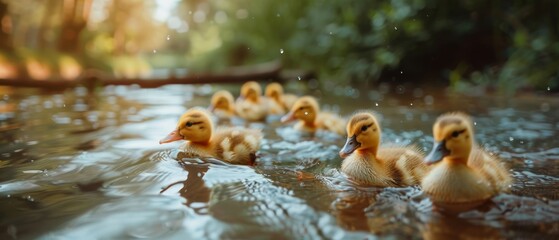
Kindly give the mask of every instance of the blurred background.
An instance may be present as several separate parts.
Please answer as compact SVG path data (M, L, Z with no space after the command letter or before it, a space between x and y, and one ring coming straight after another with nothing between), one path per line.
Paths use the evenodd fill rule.
M546 92L559 90L559 2L552 0L527 1L515 0L490 1L478 0L443 1L439 0L390 0L380 1L352 0L348 1L318 0L251 1L247 0L118 0L0 0L0 79L75 80L93 72L119 78L142 78L176 76L199 72L218 72L233 66L250 66L263 63L281 62L282 69L301 69L313 72L320 83L348 84L369 86L381 82L396 83L441 84L454 90L468 92L482 90L512 93L528 90Z

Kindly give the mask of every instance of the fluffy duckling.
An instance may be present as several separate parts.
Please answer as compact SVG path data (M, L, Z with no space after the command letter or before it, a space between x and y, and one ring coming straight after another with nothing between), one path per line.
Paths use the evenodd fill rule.
M179 140L187 140L184 146L184 151L189 154L202 157L211 157L235 164L244 164L253 165L256 157L256 152L259 148L262 135L259 130L240 128L218 128L214 130L213 124L208 113L200 109L191 109L181 116L176 129L167 136L160 140L160 144L167 143Z
M265 96L269 99L270 103L270 107L269 114L277 114L282 115L289 111L297 99L297 96L292 94L286 94L284 93L282 85L276 82L274 82L267 85L265 91Z
M234 98L233 96L229 91L225 90L222 90L215 92L211 99L211 102L209 107L208 110L212 112L217 116L220 118L229 118L235 115L235 109Z
M261 97L262 91L260 84L254 81L250 81L242 84L240 95L236 102L235 107L237 114L241 117L247 120L252 121L260 121L265 119L267 114L267 102Z
M345 135L345 120L334 114L326 112L320 112L318 103L314 97L309 96L305 96L298 99L292 107L290 112L281 118L282 123L286 123L297 119L300 120L295 126L296 129L308 132L314 132L319 129L327 130L343 136Z
M359 112L352 116L347 125L348 138L344 146L339 153L344 159L340 170L352 179L362 184L384 187L408 186L419 184L428 171L428 167L422 162L423 156L418 150L412 147L383 147L379 149L381 130L380 126L374 115L368 112Z
M496 158L491 156L474 143L473 126L468 115L461 113L448 113L439 117L433 127L433 131L435 143L431 152L425 159L426 164L436 164L429 174L422 181L422 188L436 206L453 211L461 211L476 207L500 192L506 191L511 183L511 178L506 168Z

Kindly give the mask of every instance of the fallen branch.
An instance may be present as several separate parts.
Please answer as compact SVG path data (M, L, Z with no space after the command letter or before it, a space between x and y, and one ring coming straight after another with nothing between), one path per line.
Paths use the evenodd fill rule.
M282 64L278 61L266 63L247 67L235 67L218 74L204 73L194 73L183 77L153 78L146 79L140 78L118 78L104 77L97 74L90 74L73 81L65 80L36 80L28 78L6 79L0 79L0 85L19 87L28 87L50 89L57 89L72 88L78 86L84 86L88 87L114 85L137 85L142 88L154 88L170 84L195 84L218 83L228 83L243 82L251 80L272 80L281 82L285 80L285 74L281 74L282 70ZM306 79L314 75L308 72L302 72L298 78L301 79Z

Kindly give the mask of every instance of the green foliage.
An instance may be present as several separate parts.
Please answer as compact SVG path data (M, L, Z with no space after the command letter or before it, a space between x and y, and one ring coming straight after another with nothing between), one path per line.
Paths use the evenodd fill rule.
M438 78L447 79L456 90L478 87L497 88L503 92L513 92L520 88L558 87L558 31L556 13L550 9L559 9L557 1L537 1L533 4L522 1L459 1L421 0L405 1L401 0L379 1L351 0L347 1L325 0L302 1L294 0L277 1L271 0L255 1L239 1L233 4L228 1L211 1L211 12L225 11L229 17L227 23L219 25L211 21L205 24L218 27L219 47L205 51L193 57L190 62L199 68L216 69L231 65L266 61L281 58L288 67L312 69L317 71L321 79L342 83L353 82L380 81L391 72L399 73L404 70L416 79ZM236 17L241 9L247 10L247 18ZM192 42L193 49L198 46L197 42Z

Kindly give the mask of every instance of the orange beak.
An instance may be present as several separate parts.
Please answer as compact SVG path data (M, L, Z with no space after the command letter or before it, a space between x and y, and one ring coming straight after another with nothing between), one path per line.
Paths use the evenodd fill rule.
M288 113L284 116L281 118L281 122L283 123L287 123L292 121L295 120L295 116L293 112L290 112Z
M174 142L174 141L183 140L183 137L179 134L178 130L175 130L170 133L164 138L159 141L160 144Z

